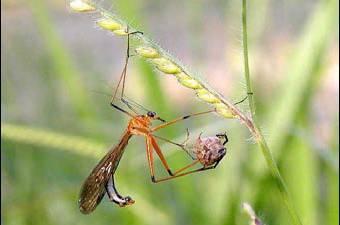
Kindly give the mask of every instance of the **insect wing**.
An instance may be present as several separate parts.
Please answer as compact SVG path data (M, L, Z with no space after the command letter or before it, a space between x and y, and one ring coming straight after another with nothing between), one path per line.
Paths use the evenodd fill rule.
M109 181L110 177L117 167L123 152L123 149L117 146L107 153L104 157L92 171L88 177L85 181L81 189L79 201L79 207L81 212L85 214L92 212L101 201L104 196L106 192L105 188L108 181Z

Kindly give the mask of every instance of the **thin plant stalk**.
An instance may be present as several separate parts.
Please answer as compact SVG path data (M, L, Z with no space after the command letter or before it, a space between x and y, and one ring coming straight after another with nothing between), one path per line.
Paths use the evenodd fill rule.
M254 130L253 128L255 140L260 148L268 166L273 176L281 194L286 207L291 217L293 224L298 225L303 225L294 207L289 193L283 178L282 177L272 154L264 138L260 129L257 125L255 114L255 106L252 94L252 88L250 78L250 74L248 56L247 18L247 0L242 0L242 33L243 37L242 39L243 43L244 65L244 72L246 83L248 95L248 100L251 116L253 122Z

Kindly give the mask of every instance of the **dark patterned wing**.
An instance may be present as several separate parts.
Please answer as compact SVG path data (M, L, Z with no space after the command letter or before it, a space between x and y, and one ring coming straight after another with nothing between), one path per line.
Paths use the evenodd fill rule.
M91 213L97 206L100 203L106 192L105 187L108 182L110 177L115 171L123 154L125 148L131 136L130 132L126 132L118 145L111 149L103 158L92 171L85 181L81 189L80 193L79 204L79 208L82 213L87 214Z

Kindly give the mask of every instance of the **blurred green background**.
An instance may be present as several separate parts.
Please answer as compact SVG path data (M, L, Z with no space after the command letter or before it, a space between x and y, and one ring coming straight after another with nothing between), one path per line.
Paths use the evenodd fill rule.
M67 9L67 1L19 0L3 0L1 4L1 89L2 142L1 158L2 224L10 225L23 224L208 224L222 225L248 224L248 219L241 209L242 202L249 202L265 224L290 224L289 217L261 153L245 127L235 120L226 120L214 115L203 116L165 129L159 133L178 142L185 139L185 128L189 127L193 140L201 132L206 136L226 131L230 140L227 145L228 153L217 169L157 184L151 182L148 170L143 137L135 137L129 143L116 175L118 189L124 195L131 195L136 201L135 206L120 208L104 199L94 213L84 217L78 210L77 199L82 182L111 145L117 143L128 121L128 117L108 107L109 98L98 91L109 94L123 67L126 44L125 38L110 35L94 26L95 14L76 14ZM257 116L280 169L291 193L294 204L305 225L338 224L339 218L338 196L339 108L339 59L338 0L281 1L249 0L249 47L251 76L254 87ZM105 7L114 11L177 57L233 103L244 97L246 92L243 71L241 37L241 2L237 0L186 1L144 0L103 1ZM127 95L151 109L167 120L193 112L206 110L210 107L197 100L192 91L181 86L169 75L160 74L143 61L133 57L128 69ZM190 162L184 153L174 147L159 141L173 169ZM159 176L165 175L158 161L157 170ZM240 108L248 112L247 104L241 104Z

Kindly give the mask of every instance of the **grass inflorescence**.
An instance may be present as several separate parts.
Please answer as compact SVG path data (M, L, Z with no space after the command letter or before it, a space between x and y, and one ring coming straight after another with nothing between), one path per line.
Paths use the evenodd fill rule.
M129 36L129 37L137 42L132 48L136 55L146 60L159 71L169 75L173 75L182 86L192 89L199 99L213 106L218 114L225 118L236 118L245 123L254 135L255 131L252 121L233 104L211 88L204 82L198 78L176 59L151 40L144 34L137 33ZM96 21L97 26L114 34L120 36L124 36L128 34L127 32L132 33L138 31L125 22L115 14L104 9L94 1L84 0L74 0L70 2L70 7L73 11L80 12L95 12L99 15Z

